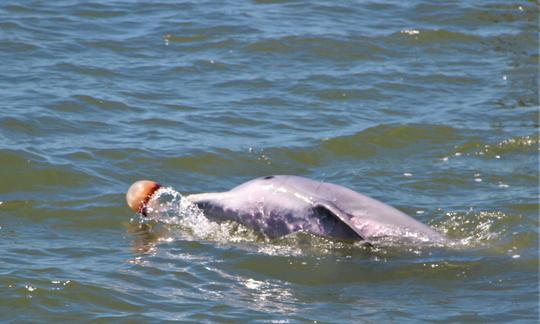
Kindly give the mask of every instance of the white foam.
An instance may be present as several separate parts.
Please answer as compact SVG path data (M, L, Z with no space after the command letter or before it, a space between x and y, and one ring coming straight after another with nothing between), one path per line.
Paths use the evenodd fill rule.
M194 239L212 240L223 242L233 242L256 241L259 236L253 231L237 223L230 221L220 222L220 223L210 220L204 215L203 211L171 187L159 188L147 205L148 220L171 225L177 226L183 238Z

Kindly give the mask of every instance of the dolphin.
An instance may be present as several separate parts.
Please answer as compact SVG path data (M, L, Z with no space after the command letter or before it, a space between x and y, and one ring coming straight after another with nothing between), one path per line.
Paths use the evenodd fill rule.
M365 241L368 245L372 240L387 237L411 237L420 241L440 243L446 240L445 236L393 207L339 185L317 181L298 176L284 175L271 175L250 180L226 192L204 193L188 195L186 199L200 208L207 217L217 220L232 220L252 228L270 238L275 238L295 232L302 231L321 236L326 236L340 239ZM148 203L161 185L153 181L141 180L131 185L125 197L130 208L146 217Z

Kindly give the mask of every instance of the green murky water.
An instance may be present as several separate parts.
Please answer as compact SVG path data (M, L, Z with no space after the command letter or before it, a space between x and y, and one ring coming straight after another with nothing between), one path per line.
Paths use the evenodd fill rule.
M75 322L88 321L291 322L516 321L538 321L538 187L539 107L538 2L487 1L436 3L425 1L361 1L345 4L294 1L206 2L141 1L5 1L0 4L0 246L0 320L10 322ZM124 194L131 182L143 178L155 179L183 193L225 190L249 179L269 174L292 174L340 184L387 202L462 243L458 246L441 248L391 245L371 249L353 244L299 234L271 241L235 223L217 224L203 218L199 224L177 222L143 223L125 207Z

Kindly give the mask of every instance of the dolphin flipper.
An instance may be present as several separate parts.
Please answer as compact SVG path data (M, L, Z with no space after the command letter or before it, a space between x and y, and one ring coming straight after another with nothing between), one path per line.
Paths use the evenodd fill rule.
M366 245L371 246L372 245L361 232L359 228L354 225L350 220L351 216L344 212L332 203L327 201L320 201L313 205L314 209L321 209L325 211L336 219L343 224L344 224L356 234Z

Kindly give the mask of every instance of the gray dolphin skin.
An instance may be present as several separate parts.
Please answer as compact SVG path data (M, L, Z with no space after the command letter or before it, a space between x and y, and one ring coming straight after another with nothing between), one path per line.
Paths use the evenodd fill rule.
M441 243L447 241L443 235L400 211L379 201L338 185L316 181L297 176L275 175L254 179L225 192L192 194L185 198L201 209L207 217L217 220L232 220L245 225L263 233L268 237L275 238L295 232L302 231L317 235L349 240L362 240L368 243L373 239L388 237L407 237L416 241ZM146 216L147 206L153 195L161 186L157 183L146 179L134 183L129 189L126 195L127 204L134 210Z
M396 209L379 201L338 185L316 181L297 176L274 175L258 178L242 184L227 192L194 194L185 197L195 204L210 218L221 220L233 220L253 228L271 238L282 236L294 232L303 231L317 235L334 237L340 239L369 241L377 237L400 236L408 235L423 241L436 242L443 242L446 238L436 231Z

